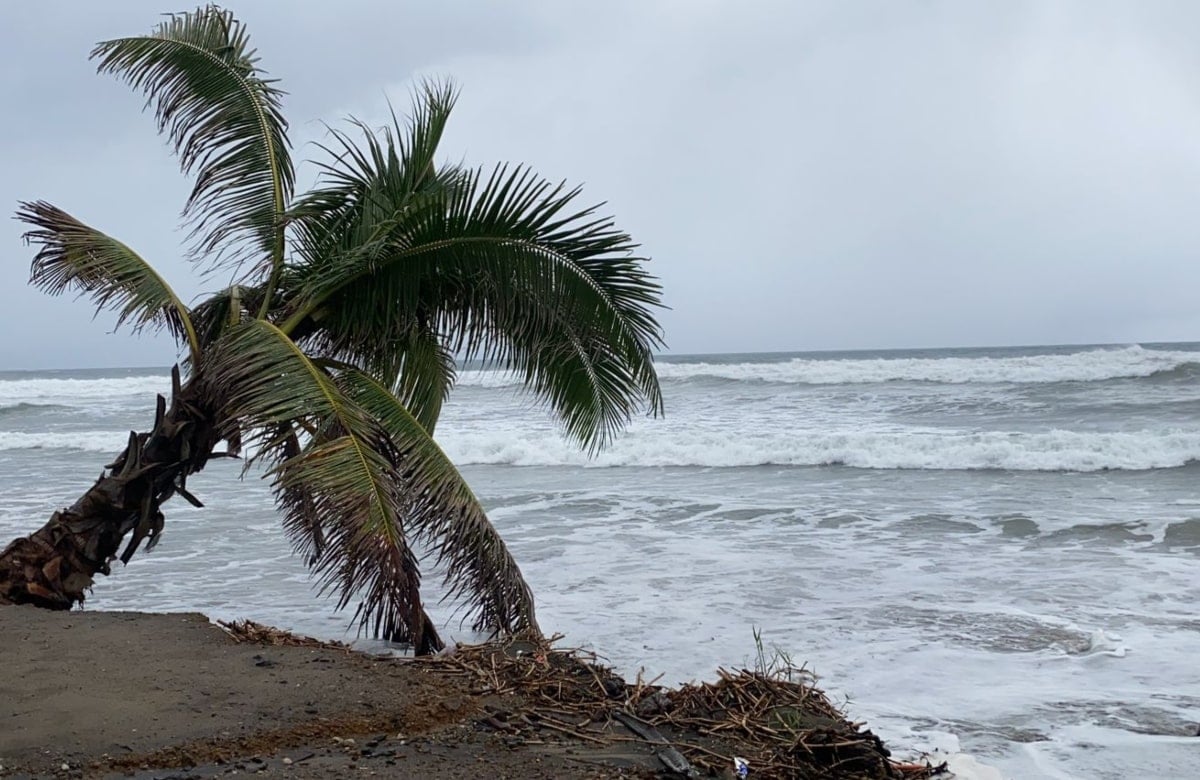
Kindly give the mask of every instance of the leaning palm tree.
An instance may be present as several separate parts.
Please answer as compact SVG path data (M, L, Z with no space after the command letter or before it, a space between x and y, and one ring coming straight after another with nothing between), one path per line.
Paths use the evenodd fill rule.
M460 474L431 437L461 360L472 360L513 372L562 419L565 433L592 451L604 445L638 410L661 411L661 397L651 355L662 336L653 315L660 290L629 237L593 209L577 206L579 191L548 183L520 165L478 170L438 163L434 156L456 97L449 84L427 83L417 90L412 115L377 132L358 122L330 132L316 187L298 196L279 88L261 70L242 23L214 5L168 18L149 35L104 41L92 52L101 72L116 74L142 93L195 185L183 211L191 230L189 255L209 274L225 274L232 284L188 307L153 267L127 245L46 202L23 202L17 214L36 250L30 281L50 294L78 291L134 328L165 328L177 340L183 358L172 372L171 398L159 396L152 428L130 433L125 448L76 502L0 552L0 602L66 609L82 602L95 577L161 539L164 502L176 495L200 507L186 480L215 457L240 455L269 474L285 532L341 609L355 603L358 627L430 652L442 644L421 600L419 563L426 555L445 568L446 591L464 603L476 629L537 632L533 599L516 563Z

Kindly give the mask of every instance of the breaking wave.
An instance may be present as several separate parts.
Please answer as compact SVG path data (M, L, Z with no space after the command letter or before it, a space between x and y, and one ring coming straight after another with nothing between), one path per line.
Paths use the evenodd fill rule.
M767 466L841 466L860 469L1064 471L1141 470L1182 467L1200 459L1200 431L1084 433L1058 430L1044 433L987 432L973 433L918 431L824 433L783 431L730 440L727 432L683 426L669 431L631 431L592 459L549 428L519 430L512 428L457 431L448 426L437 438L457 465L632 467L697 467L720 468ZM111 454L120 450L128 433L113 430L73 432L0 432L0 450L55 449Z
M1040 433L987 432L983 433L927 432L914 431L825 433L782 432L731 439L726 431L678 429L665 436L628 433L600 455L590 459L554 434L533 435L514 430L458 433L448 429L438 436L451 458L458 464L535 466L664 467L837 466L868 469L1063 471L1141 470L1181 467L1200 459L1200 432L1128 432L1086 433L1063 431Z
M155 394L170 392L170 377L164 374L113 378L40 378L0 380L0 406L16 403L21 404L53 404L76 405L72 402L105 401L123 397L144 396L152 400Z
M38 414L68 408L58 404L45 404L21 402L13 404L0 404L0 418L5 417L13 417L28 414Z
M116 454L127 442L128 432L110 431L52 432L38 432L32 433L22 432L0 431L0 451L30 449L59 449Z
M1098 348L1072 353L998 357L831 359L794 358L788 361L729 363L690 362L659 362L656 369L663 380L688 380L702 378L796 384L870 384L897 381L948 383L1031 383L1088 382L1167 375L1173 372L1183 376L1195 375L1200 367L1200 352L1155 350L1132 346L1121 348Z
M1093 348L1071 353L997 357L843 358L800 358L768 361L749 359L744 362L691 362L657 361L656 368L661 379L668 383L712 379L730 381L811 385L849 385L907 381L955 384L976 383L1017 383L1092 382L1126 378L1149 378L1165 381L1200 377L1200 352L1150 349L1132 346L1119 348ZM44 404L148 396L169 391L169 376L158 374L111 378L40 378L0 380L0 409L15 403ZM523 376L506 371L487 369L464 369L458 373L457 386L477 388L503 388L523 385Z

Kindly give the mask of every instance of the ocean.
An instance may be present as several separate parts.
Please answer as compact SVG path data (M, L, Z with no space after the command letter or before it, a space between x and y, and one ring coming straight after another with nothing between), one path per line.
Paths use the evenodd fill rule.
M537 595L542 629L566 634L565 645L592 647L625 674L663 675L664 683L713 678L716 667L753 664L754 633L819 674L825 690L897 747L968 755L1010 778L1187 778L1199 776L1200 677L1200 344L1131 345L665 357L658 362L668 412L662 419L640 418L608 449L592 460L565 441L548 413L501 373L465 370L438 427L438 439L461 468L505 537ZM170 503L162 544L99 581L87 608L204 612L215 618L249 618L325 638L345 638L350 616L315 596L302 562L289 554L264 480L220 460L188 483L207 508ZM154 394L170 390L166 368L0 373L0 541L30 532L89 485L132 429L145 429L153 418ZM461 638L451 605L432 606Z

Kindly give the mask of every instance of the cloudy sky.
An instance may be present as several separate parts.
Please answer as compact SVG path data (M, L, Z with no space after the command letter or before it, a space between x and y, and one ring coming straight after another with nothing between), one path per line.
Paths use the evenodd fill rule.
M243 0L230 6L248 23L267 70L283 80L298 158L312 157L322 124L350 114L382 124L388 97L403 107L415 77L453 76L463 91L443 149L446 159L476 163L527 161L546 177L584 184L588 200L603 201L652 258L671 310L662 314L670 350L676 353L1186 340L1200 340L1200 197L1200 6L1192 2L1000 1L610 0L606 3L365 0L313 3ZM189 299L220 282L195 278L181 256L178 216L188 186L137 97L113 78L96 76L86 54L99 39L146 32L171 5L160 0L42 1L6 5L0 32L0 207L11 211L20 199L47 199L138 248ZM25 285L32 251L20 242L20 224L0 223L0 369L165 364L174 358L166 340L110 333L112 320L69 298L51 299Z

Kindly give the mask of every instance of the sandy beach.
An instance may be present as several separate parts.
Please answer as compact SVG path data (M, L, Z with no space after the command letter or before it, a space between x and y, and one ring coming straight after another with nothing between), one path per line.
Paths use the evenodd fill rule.
M89 777L196 778L248 774L301 778L369 777L522 778L582 778L647 775L655 760L649 751L634 747L606 757L568 740L538 745L478 729L476 722L494 701L471 693L466 684L416 663L374 658L346 650L239 643L202 615L104 612L50 612L24 607L0 608L0 651L4 660L0 683L0 777Z
M665 689L641 680L624 681L590 656L539 641L460 647L440 657L419 659L370 655L254 624L214 624L198 613L52 612L26 607L0 608L0 651L5 659L0 684L0 778L133 778L165 780L253 774L294 778L396 777L489 778L735 777L733 756L749 756L757 777L891 778L913 780L936 774L928 766L894 763L877 736L846 719L810 683L769 672L721 672L719 682Z

